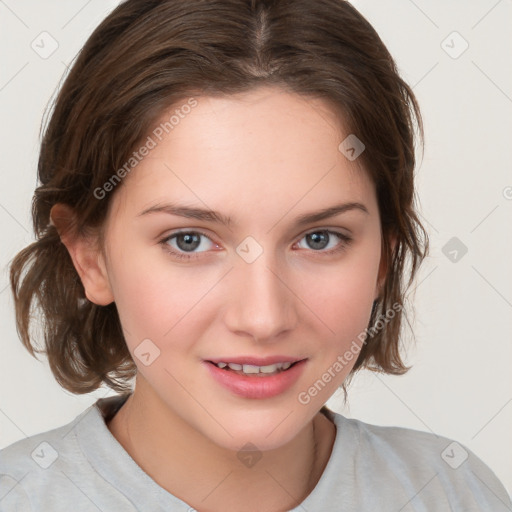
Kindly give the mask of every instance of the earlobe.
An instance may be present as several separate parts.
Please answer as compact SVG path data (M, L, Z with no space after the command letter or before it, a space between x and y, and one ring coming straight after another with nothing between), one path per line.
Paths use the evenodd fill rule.
M90 301L98 305L107 305L113 302L114 300L103 255L96 245L95 240L90 237L82 236L77 234L75 228L76 224L75 219L75 215L71 207L63 204L57 204L52 207L50 214L51 223L56 227L62 242L66 247L70 255L71 259L84 287L86 297Z

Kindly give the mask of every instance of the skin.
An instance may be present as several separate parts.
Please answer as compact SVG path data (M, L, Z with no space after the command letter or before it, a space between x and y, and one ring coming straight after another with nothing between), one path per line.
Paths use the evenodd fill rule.
M119 185L112 197L105 226L105 247L99 251L92 240L61 234L91 301L103 305L116 302L128 347L139 369L133 394L107 427L142 469L161 486L200 511L238 510L244 512L289 510L303 501L316 485L329 460L337 428L318 410L342 383L355 363L355 357L305 406L298 401L299 393L311 387L368 325L373 300L378 297L383 275L380 219L374 186L357 161L350 162L337 148L348 134L324 101L308 99L275 88L263 87L240 95L221 98L197 97L198 104ZM290 390L269 399L250 399L234 395L211 378L202 360L227 355L261 355L284 354L308 359L301 377ZM233 219L232 226L160 213L138 216L145 208L168 201L215 210ZM206 234L190 262L171 255L159 241L179 230L199 230ZM344 202L362 202L369 213L353 210L300 227L294 222L298 216ZM264 249L260 257L249 264L237 254L236 247L249 235ZM349 245L331 234L326 248L316 248L304 235L328 229L353 237ZM161 353L148 367L132 354L143 339L150 339ZM241 463L236 452L250 441L263 455L250 469ZM70 213L63 205L56 205L51 216L60 231ZM166 244L180 253L176 238ZM329 254L329 250L339 247L343 250Z

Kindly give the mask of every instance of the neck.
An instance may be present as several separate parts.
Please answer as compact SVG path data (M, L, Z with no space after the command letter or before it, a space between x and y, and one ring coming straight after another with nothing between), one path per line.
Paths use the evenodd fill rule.
M289 442L278 448L261 453L261 457L254 465L241 463L238 452L218 446L162 405L154 394L141 393L143 386L138 386L108 425L112 433L137 464L159 485L172 494L198 510L220 511L230 509L246 512L273 510L288 510L300 504L315 487L328 461L335 435L335 426L320 412Z

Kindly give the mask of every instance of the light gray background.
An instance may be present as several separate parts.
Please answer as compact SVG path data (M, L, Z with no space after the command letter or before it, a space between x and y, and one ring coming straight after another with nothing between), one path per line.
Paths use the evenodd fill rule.
M359 0L352 2L373 24L397 61L401 74L414 88L423 111L426 128L426 151L418 171L418 187L423 219L431 237L431 255L422 268L415 290L416 315L413 324L417 343L412 342L409 328L404 332L409 342L408 363L414 367L406 376L396 377L364 373L354 381L349 394L349 407L343 407L340 393L336 393L327 404L342 413L374 424L403 426L428 431L455 439L473 450L492 468L510 492L512 488L511 448L512 414L511 340L512 330L512 175L511 171L512 97L511 0L401 0L369 1ZM6 267L13 256L32 240L30 202L35 185L40 123L45 108L65 70L90 33L118 2L113 0L74 0L70 1L0 0L0 136L1 146L0 177L0 347L0 448L22 438L66 423L108 391L104 389L86 396L74 396L62 390L55 382L46 364L32 359L18 341ZM44 60L30 46L46 30L60 45L53 54ZM468 249L462 256L461 243ZM458 56L467 41L467 50Z

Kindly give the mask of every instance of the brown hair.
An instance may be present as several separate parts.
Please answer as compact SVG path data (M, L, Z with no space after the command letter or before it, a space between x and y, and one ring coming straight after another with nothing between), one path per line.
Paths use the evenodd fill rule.
M414 170L416 138L424 139L419 109L413 93L397 72L395 63L374 29L354 7L342 0L128 0L120 4L94 31L75 60L53 106L53 111L43 135L38 165L39 185L34 194L32 212L36 241L20 252L11 264L11 284L15 299L17 328L22 341L31 354L45 353L59 385L75 393L88 393L104 383L118 391L126 391L137 369L127 349L115 304L100 306L88 301L72 260L55 227L50 224L50 209L57 203L70 204L76 215L74 228L78 234L100 231L114 192L100 201L93 192L104 186L148 134L165 111L190 96L236 94L263 85L275 85L295 94L329 101L347 129L365 143L365 150L358 159L376 186L383 236L383 255L388 265L384 288L370 319L370 325L392 308L396 314L368 336L350 376L361 367L397 375L408 371L400 355L402 312L403 297L428 249L428 237L415 212ZM29 329L36 309L43 321L44 347L39 349ZM403 284L407 258L411 262L409 280ZM393 236L397 238L394 250L390 241Z

